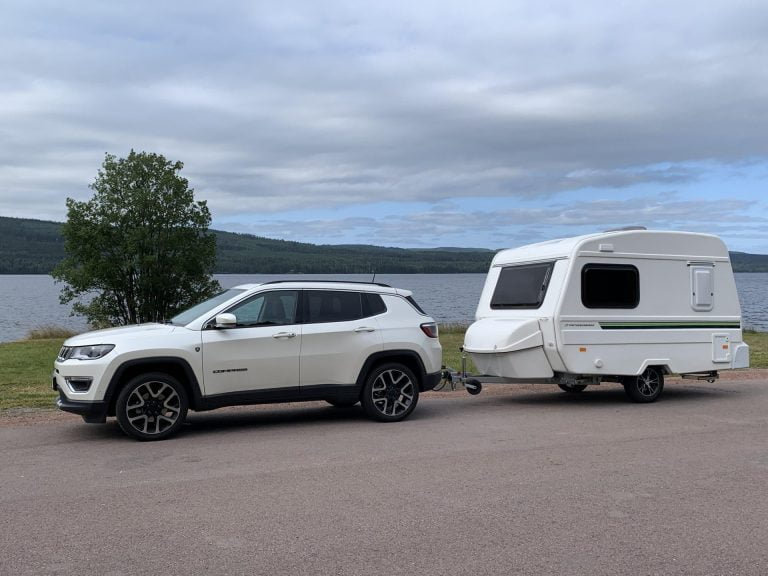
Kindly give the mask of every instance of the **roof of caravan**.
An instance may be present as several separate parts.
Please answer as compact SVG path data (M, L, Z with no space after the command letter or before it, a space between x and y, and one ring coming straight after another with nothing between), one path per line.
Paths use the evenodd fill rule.
M502 250L494 257L492 265L541 261L568 258L585 251L604 253L606 256L659 254L660 255L714 259L719 260L728 259L728 250L718 236L690 232L645 230L619 230L558 239ZM611 250L600 251L600 245L611 245Z

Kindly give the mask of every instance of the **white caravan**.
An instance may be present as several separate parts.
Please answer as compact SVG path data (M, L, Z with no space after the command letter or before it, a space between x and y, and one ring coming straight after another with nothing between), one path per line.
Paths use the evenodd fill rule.
M533 244L499 252L493 259L476 312L476 320L465 333L464 348L482 374L499 377L506 381L543 381L555 383L568 392L580 392L588 385L606 381L622 383L628 396L635 402L654 402L662 392L665 374L677 373L686 378L715 380L718 370L749 367L749 347L743 342L740 305L726 245L717 236L680 232L627 229Z

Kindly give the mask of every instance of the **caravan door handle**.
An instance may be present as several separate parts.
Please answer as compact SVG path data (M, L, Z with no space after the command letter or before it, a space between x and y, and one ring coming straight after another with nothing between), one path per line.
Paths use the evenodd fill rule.
M293 338L297 335L296 334L292 332L281 332L274 334L272 337L275 339L288 339Z
M375 328L371 327L367 327L363 326L364 327L359 327L352 330L356 333L367 333L375 331Z

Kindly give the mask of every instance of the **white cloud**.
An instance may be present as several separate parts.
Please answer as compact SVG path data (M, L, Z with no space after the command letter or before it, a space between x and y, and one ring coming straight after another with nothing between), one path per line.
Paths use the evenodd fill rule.
M768 242L768 216L751 214L758 202L743 200L686 200L672 193L640 197L614 198L606 197L596 200L551 201L540 206L500 207L493 210L464 210L454 205L437 206L419 212L362 216L308 220L271 219L245 223L233 219L229 224L234 231L315 243L354 243L396 246L469 246L495 248L521 245L557 237L572 236L631 225L640 225L652 229L681 229L718 234L739 239L734 249L743 249L742 240L750 238L763 243Z
M710 183L750 161L759 167L768 163L768 67L767 5L749 1L675 2L605 2L447 1L356 3L347 1L229 2L217 6L177 2L16 2L6 5L0 27L0 214L64 219L64 196L84 198L106 151L122 156L131 149L155 151L183 161L191 184L222 219L246 212L271 215L277 225L285 212L308 211L395 201L411 214L415 203L436 203L465 198L538 199L541 212L528 214L542 225L556 226L564 216L550 214L576 190L599 195L642 187L649 196L693 182ZM385 237L407 243L411 235L376 219ZM621 221L621 207L607 206L603 217ZM748 223L749 211L766 210L763 204L733 214ZM695 211L678 221L690 228L698 223ZM570 210L565 215L579 222L582 213ZM723 189L724 199L740 192Z

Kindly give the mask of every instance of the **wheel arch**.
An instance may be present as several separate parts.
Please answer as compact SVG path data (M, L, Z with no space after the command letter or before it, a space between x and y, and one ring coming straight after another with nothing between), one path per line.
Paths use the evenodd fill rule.
M632 402L639 403L648 403L655 402L662 394L664 387L664 366L651 364L647 366L643 372L639 375L626 377L623 381L623 385L627 396ZM656 377L651 377L654 372Z
M361 391L370 372L382 364L393 362L397 362L402 364L410 369L418 380L419 391L423 391L426 373L423 362L417 352L410 350L390 350L375 353L368 357L362 368L357 378L356 387Z
M177 357L165 356L163 357L153 357L130 360L125 362L118 367L111 379L105 397L108 408L107 414L114 417L117 398L123 386L133 378L143 373L152 372L160 372L168 374L176 378L185 389L188 395L190 408L196 410L199 405L202 396L196 375L187 361Z
M639 376L645 372L649 368L654 368L660 371L661 374L666 376L672 374L673 372L670 367L669 363L669 359L651 359L643 362L639 370L635 375Z

